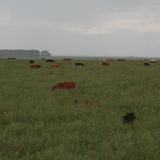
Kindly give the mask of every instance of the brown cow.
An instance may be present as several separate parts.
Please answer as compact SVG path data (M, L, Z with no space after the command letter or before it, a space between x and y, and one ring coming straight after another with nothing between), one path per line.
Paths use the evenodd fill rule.
M41 68L41 65L37 65L34 64L30 65L30 68Z
M67 81L65 82L61 82L54 86L51 86L51 89L74 89L75 87L75 83L72 81Z
M54 67L59 68L61 66L58 64L51 64L51 67Z
M115 61L112 59L106 59L106 61Z
M99 64L105 66L109 66L109 63L105 61L103 61Z
M91 101L87 100L82 103L88 104L93 103L99 103L99 101Z
M62 60L67 61L71 61L73 60L69 58L65 58Z

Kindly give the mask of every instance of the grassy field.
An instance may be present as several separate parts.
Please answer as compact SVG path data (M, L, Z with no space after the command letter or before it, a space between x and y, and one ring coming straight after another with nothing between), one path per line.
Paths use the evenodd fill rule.
M65 62L59 59L54 63L60 63L61 68L49 68L53 62L46 62L42 60L35 60L35 64L42 65L41 69L31 69L29 66L29 60L15 59L16 60L0 59L0 160L93 160L159 160L160 154L160 68L159 61L148 66L144 66L143 63L148 61L143 60L137 61L114 61L110 62L110 66L100 66L100 61L87 61L89 60ZM51 91L50 87L64 81L74 81L76 84L76 88L72 90L57 90ZM122 124L122 117L128 112L134 112L137 119L131 124ZM86 100L98 100L100 103L86 104L82 103ZM75 62L82 62L86 66L74 66ZM75 99L80 103L74 104Z

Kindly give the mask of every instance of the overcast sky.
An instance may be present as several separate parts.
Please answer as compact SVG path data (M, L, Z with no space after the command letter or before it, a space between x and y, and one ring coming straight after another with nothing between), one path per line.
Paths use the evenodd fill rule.
M160 0L0 0L0 49L35 49L40 51L45 50L49 51L53 55L88 56L122 56L155 57L160 57Z

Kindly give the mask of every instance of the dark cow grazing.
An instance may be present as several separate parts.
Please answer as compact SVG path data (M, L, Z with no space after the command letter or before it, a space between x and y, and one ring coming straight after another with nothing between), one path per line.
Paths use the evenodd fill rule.
M41 65L37 65L34 64L30 65L30 68L41 68Z
M46 62L56 62L53 60L46 60Z
M145 63L142 65L149 66L149 63Z
M17 59L15 58L7 58L10 59Z
M30 64L33 63L35 62L32 60L30 60Z
M117 61L125 61L125 59L117 59Z
M79 103L79 102L80 101L76 100L75 99L74 104Z
M68 81L64 82L61 82L54 86L51 86L51 90L56 89L74 89L75 87L75 83L72 81Z
M75 63L76 66L84 66L84 64L82 63Z
M95 104L100 102L96 100L95 101L85 100L87 101L83 101L82 103L89 104ZM74 103L75 104L79 103L79 101L77 100L75 100Z
M133 120L137 118L135 117L134 113L128 113L124 116L123 116L122 120L123 118L123 123L132 123Z

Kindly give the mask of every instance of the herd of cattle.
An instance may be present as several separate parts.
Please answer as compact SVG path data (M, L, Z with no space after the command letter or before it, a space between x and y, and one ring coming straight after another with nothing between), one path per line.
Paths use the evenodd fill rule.
M150 60L150 63L156 63L156 60ZM151 65L149 63L144 63L143 65L147 66ZM160 64L159 63L159 65L160 65Z
M32 64L35 62L32 60L30 60L30 65L31 63L30 68L41 68L41 65ZM58 64L51 64L50 66L52 67L59 68L61 66ZM82 63L75 63L76 66L84 66L84 64ZM46 60L46 62L56 62L53 60Z
M75 82L71 81L64 81L66 82L61 82L56 85L52 86L51 85L51 90L58 89L74 89L76 86ZM127 113L126 115L122 117L122 120L123 124L128 123L132 123L134 119L136 119L135 115L133 114L135 113ZM92 104L99 103L99 101L93 101L87 100L82 103L87 104ZM34 63L33 59L32 61L31 59L30 63L31 64L30 67L33 68L41 68L41 66L40 65L36 65L32 64L31 63ZM109 63L106 61L102 61L100 64L100 65L105 66L109 66ZM52 64L49 66L58 68L61 66L58 64ZM75 63L76 66L84 66L84 64L82 63ZM53 60L46 60L46 62L56 62ZM151 60L150 63L156 63L156 60ZM80 101L76 100L75 99L74 104L79 103L79 102ZM142 64L148 66L151 64L147 63ZM113 61L109 59L108 59L108 61ZM67 60L65 61L69 61L71 60Z
M71 81L64 81L66 82L61 82L56 85L52 86L51 85L51 90L58 89L74 89L76 86L75 82ZM137 118L135 117L134 113L127 113L126 115L122 117L122 120L124 124L127 123L132 123L133 120ZM34 64L34 60L30 60L30 68L41 68L41 65L38 65ZM109 63L106 61L113 61L112 59L108 59L103 61L99 64L101 65L104 66L109 66ZM91 101L87 100L82 103L88 104L99 103L99 101ZM51 64L50 67L60 68L60 64ZM84 64L82 63L75 63L76 66L84 66ZM66 59L62 59L65 61L72 61L72 59L64 58ZM156 60L150 60L150 63L156 63ZM145 63L142 65L149 66L151 65L149 63ZM56 62L53 60L46 60L46 62ZM125 59L117 59L117 61L125 61ZM76 100L75 99L74 104L79 103L79 102L80 101ZM7 58L10 59L16 59L14 58ZM45 60L43 57L42 60ZM1 56L0 58L2 59Z

